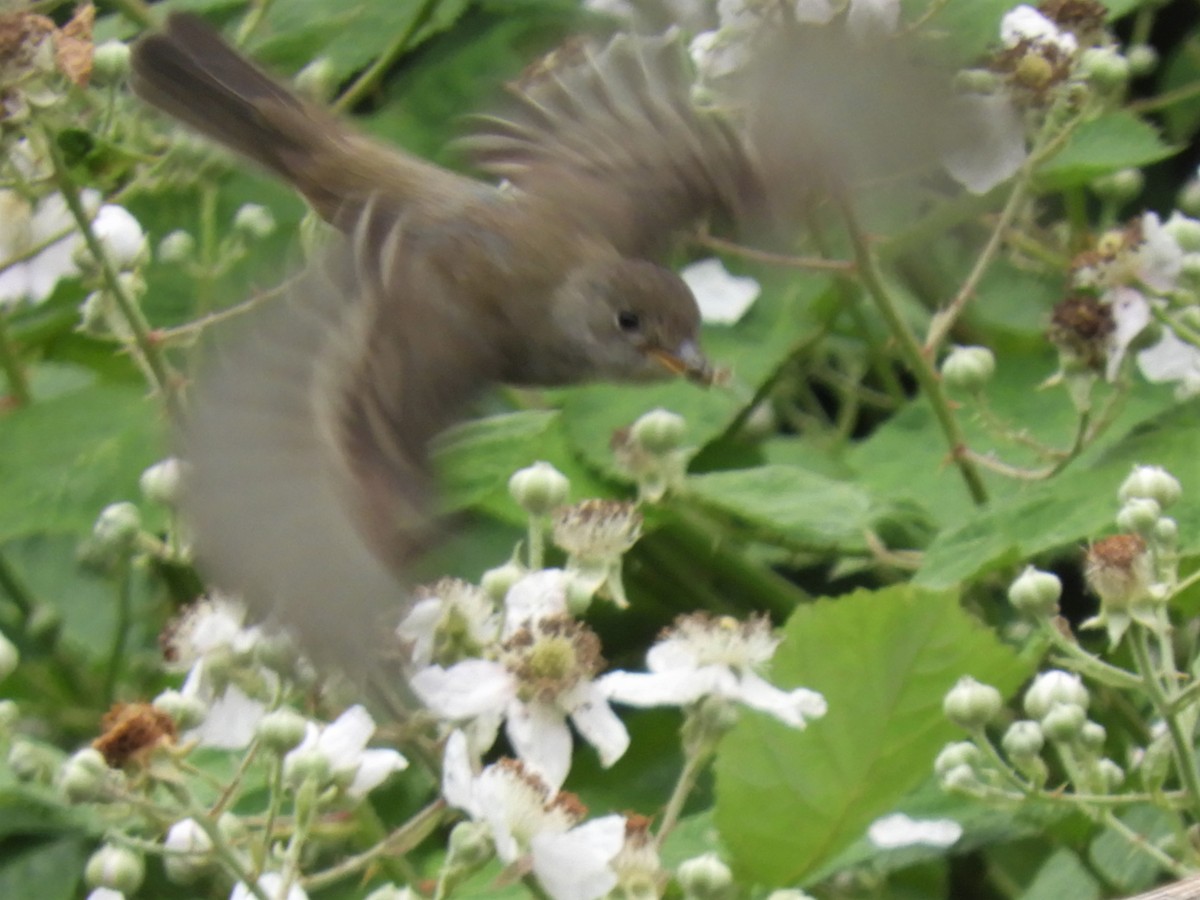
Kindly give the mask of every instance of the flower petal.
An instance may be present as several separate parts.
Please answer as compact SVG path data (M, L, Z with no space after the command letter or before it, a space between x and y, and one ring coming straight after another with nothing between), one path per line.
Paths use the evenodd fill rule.
M439 716L448 719L467 719L504 706L516 692L512 677L502 665L494 661L471 659L456 664L448 669L437 666L431 666L415 673L410 682L413 691L429 709Z
M534 875L553 900L596 900L608 894L617 884L617 877L610 864L620 851L625 840L625 818L618 815L611 815L587 822L563 834L537 834L531 840L532 864Z
M744 673L740 680L737 698L747 706L772 715L784 723L796 728L805 728L807 719L823 717L828 709L822 694L803 688L798 688L788 692L777 688L753 673Z
M570 730L560 709L553 705L539 702L525 703L515 701L510 703L506 725L506 732L518 756L525 766L543 779L552 791L557 792L561 787L570 768L572 745Z
M396 750L387 748L375 748L362 751L358 768L351 784L347 789L347 795L353 798L361 798L383 782L391 773L404 770L409 764L407 759Z
M761 293L761 287L753 277L733 275L726 270L721 260L714 257L690 264L680 272L680 276L692 291L700 309L702 321L712 324L734 324L742 318Z
M610 707L601 689L593 682L583 682L573 691L568 704L571 709L571 721L580 733L597 751L603 767L609 767L624 755L630 743L630 737L623 723Z

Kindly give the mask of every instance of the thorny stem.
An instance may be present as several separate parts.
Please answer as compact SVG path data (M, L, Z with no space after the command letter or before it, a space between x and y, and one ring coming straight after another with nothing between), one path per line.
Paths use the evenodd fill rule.
M114 298L133 336L134 344L159 392L163 397L169 412L173 416L179 412L178 398L175 392L173 377L162 353L161 348L151 336L148 324L136 302L127 292L101 243L93 230L91 220L83 206L81 197L52 134L45 128L46 143L59 189L80 231L91 254L100 268L105 286Z
M1131 648L1136 665L1140 672L1144 689L1168 728L1175 762L1181 780L1190 797L1192 814L1200 822L1200 775L1197 771L1194 749L1188 737L1183 731L1178 716L1164 691L1153 663L1144 628L1136 624L1129 631Z
M974 461L965 453L966 439L952 411L941 380L921 346L898 310L880 275L874 254L851 206L845 195L839 192L838 199L854 248L861 281L882 314L907 363L928 401L949 446L951 459L959 470L974 503L979 506L986 504L988 497L981 475Z
M764 251L749 247L702 232L696 239L696 243L706 248L736 256L752 261L766 264L818 272L853 273L856 267L854 262L816 257L800 257Z
M332 867L305 879L303 885L306 890L316 890L363 869L375 859L383 855L403 855L420 844L435 830L440 826L447 816L445 802L439 799L431 803L373 847L362 853L348 857Z
M377 87L387 72L405 53L417 32L426 22L438 4L438 0L424 0L411 17L406 28L398 34L392 42L343 94L333 103L333 108L338 111L344 111L352 108Z
M1058 660L1075 671L1084 674L1101 683L1122 690L1140 690L1144 681L1136 675L1126 670L1110 664L1089 654L1076 644L1065 637L1047 620L1041 619L1038 624L1043 634L1048 637L1053 647L1059 654Z

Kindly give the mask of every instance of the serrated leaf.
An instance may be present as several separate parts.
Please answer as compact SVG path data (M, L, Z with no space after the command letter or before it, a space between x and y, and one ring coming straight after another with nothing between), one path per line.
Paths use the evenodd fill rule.
M932 588L949 587L988 571L1024 560L1048 550L1082 543L1086 539L1111 531L1118 506L1117 489L1135 464L1160 465L1172 472L1184 486L1181 499L1166 512L1178 522L1182 554L1190 554L1200 549L1200 479L1195 460L1200 459L1200 435L1196 428L1200 400L1192 400L1143 425L1090 464L1073 467L1056 478L998 497L991 505L961 525L939 534L927 549L916 582Z
M1138 893L1153 886L1163 871L1141 848L1132 844L1128 837L1107 826L1091 843L1088 850L1089 861L1097 874L1107 883L1118 888L1122 894ZM1153 847L1172 834L1174 819L1172 814L1146 803L1123 811L1118 817L1125 826Z
M0 417L0 542L20 537L53 532L81 533L89 529L97 514L107 503L137 498L137 480L143 470L161 456L163 426L156 405L140 387L97 384L13 411Z
M1069 897L1073 900L1099 900L1103 895L1101 885L1079 858L1075 852L1066 848L1061 848L1051 855L1041 867L1030 886L1020 896L1020 900L1059 900L1064 897Z
M823 692L830 712L799 732L761 715L747 715L722 743L717 762L717 823L737 863L759 880L774 885L799 883L859 837L874 818L893 809L907 792L928 777L935 754L958 733L940 711L944 694L962 674L969 674L1008 693L1028 675L1032 664L1023 662L959 606L955 595L902 586L874 592L865 591L799 608L784 627L784 640L773 661L773 681L782 687L803 686Z
M852 483L831 479L797 466L766 465L754 468L692 476L687 482L687 494L784 541L822 549L838 548L859 551L865 550L863 532L874 524L875 506L869 493Z
M1100 176L1125 168L1135 168L1161 161L1182 149L1164 142L1155 128L1128 112L1116 112L1081 124L1071 136L1063 150L1047 162L1038 172L1038 185L1047 188L1059 188L1085 184Z

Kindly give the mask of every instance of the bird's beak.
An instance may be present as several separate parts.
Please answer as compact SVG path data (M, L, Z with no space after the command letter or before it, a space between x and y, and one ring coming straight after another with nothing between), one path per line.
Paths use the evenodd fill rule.
M682 343L673 350L658 348L652 348L648 351L650 356L673 374L682 375L691 381L709 386L713 382L714 370L694 341L689 340Z

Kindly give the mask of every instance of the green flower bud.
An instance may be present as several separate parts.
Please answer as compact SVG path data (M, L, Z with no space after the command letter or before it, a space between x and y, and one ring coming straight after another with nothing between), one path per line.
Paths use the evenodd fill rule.
M1052 573L1039 570L1032 566L1028 566L1009 587L1008 598L1011 604L1021 613L1031 618L1048 618L1058 614L1058 604L1062 591L1062 585L1060 579Z
M783 889L773 891L767 896L766 900L816 900L812 896L803 891L796 889Z
M392 884L387 884L376 889L366 896L365 900L421 900L418 896L414 894L410 888L406 887L402 887Z
M1200 180L1192 179L1186 183L1177 196L1176 207L1190 216L1200 215Z
M184 263L193 258L196 248L195 238L189 233L180 229L168 233L160 242L157 249L157 256L160 262L175 265Z
M1117 171L1094 179L1090 185L1093 192L1099 197L1104 200L1119 204L1127 203L1143 191L1145 178L1141 170L1129 168Z
M18 667L20 660L20 655L17 647L0 631L0 681L7 679Z
M9 699L0 699L0 739L2 739L11 733L20 716L20 709L16 701Z
M678 868L676 878L686 900L723 900L734 896L735 888L732 872L729 867L718 858L716 854L710 853L684 861Z
M85 867L85 880L89 888L107 888L126 894L132 894L138 890L144 880L145 872L145 864L142 856L126 848L110 844L104 844L88 860Z
M1185 264L1188 255L1200 252L1200 220L1175 211L1163 225L1163 231L1174 239L1184 253Z
M1136 466L1118 490L1118 498L1124 503L1133 498L1147 498L1156 501L1161 508L1165 510L1178 500L1182 492L1180 484L1172 475L1160 466Z
M163 460L144 470L139 480L139 487L144 497L149 501L170 507L174 506L178 499L183 464L177 459L172 457Z
M314 747L303 750L293 750L284 758L283 776L285 783L295 790L299 790L307 780L316 784L323 785L329 782L333 775L328 757Z
M982 390L995 374L995 359L993 353L987 348L975 346L968 347L955 347L942 363L941 372L944 381L950 389L974 394Z
M1125 780L1125 773L1121 766L1109 758L1105 758L1098 761L1097 770L1104 784L1107 791L1112 792L1120 788Z
M1078 64L1080 73L1101 92L1110 93L1123 89L1129 80L1130 72L1129 62L1116 49L1104 47L1095 47L1084 50L1080 55Z
M294 82L297 91L307 97L322 103L326 103L332 99L337 87L337 75L332 63L328 58L322 56L313 60L295 75Z
M1003 703L1003 699L999 691L992 686L983 684L968 676L963 676L947 694L943 702L943 712L952 722L969 731L975 731L981 729L998 715Z
M217 831L225 843L229 845L237 845L245 841L249 834L249 830L241 817L229 812L224 812L217 818Z
M939 776L941 786L948 791L970 793L978 789L982 784L976 772L972 767L965 765L960 765L947 770Z
M127 552L132 546L141 528L141 520L139 510L132 503L122 502L109 505L102 510L93 528L92 537L100 548L114 552Z
M97 45L93 48L92 63L92 69L93 75L98 83L107 84L117 81L127 75L130 69L130 59L131 53L128 45L118 40L109 40Z
M1137 497L1131 497L1124 504L1117 514L1116 521L1118 527L1121 531L1139 534L1145 536L1151 534L1161 514L1161 509L1157 501L1149 498Z
M952 742L945 746L935 759L934 770L937 775L942 776L953 769L963 766L973 769L982 764L982 752L974 743L967 741Z
M7 764L16 777L24 781L47 785L52 782L61 762L61 756L50 748L26 739L18 737L13 742L7 757Z
M1044 748L1045 740L1044 735L1038 723L1031 720L1019 720L1011 724L1002 738L1002 746L1007 756L1013 761L1030 759L1038 757Z
M664 455L679 448L686 430L686 422L683 417L669 411L659 408L642 415L630 428L630 437L646 451L655 455Z
M257 726L257 733L265 748L281 756L296 746L305 738L307 720L297 712L289 708L281 708L265 714Z
M488 862L496 855L490 829L483 823L468 821L458 823L452 830L449 839L449 854L448 865L464 871L474 871Z
M1098 755L1103 749L1107 737L1106 729L1098 723L1089 720L1084 723L1079 733L1079 742L1086 749Z
M1149 75L1157 68L1159 60L1158 52L1150 45L1141 44L1128 48L1126 55L1130 73L1132 77L1139 78Z
M186 884L195 880L207 871L213 859L212 849L213 843L207 832L193 819L189 818L180 821L171 826L164 839L164 848L167 852L163 859L164 869L169 880L179 884Z
M528 570L513 558L501 566L490 569L483 573L480 583L481 588L494 603L499 604L503 603L510 589L523 577L528 574Z
M1050 709L1040 721L1043 732L1051 740L1057 743L1073 743L1079 738L1086 721L1086 712L1082 707L1072 704L1057 704Z
M513 474L508 483L509 494L531 516L544 517L566 502L570 485L566 476L546 462L538 462Z
M206 704L194 697L185 696L173 689L167 689L158 695L152 702L153 707L167 714L181 731L186 731L198 726L205 720L208 710Z
M1024 710L1031 719L1042 720L1053 706L1060 704L1074 705L1086 710L1089 702L1089 695L1078 675L1059 670L1049 670L1038 675L1024 696Z
M233 222L234 229L251 238L261 239L269 236L276 230L276 223L270 210L266 207L259 204L247 203L240 207L235 214Z
M1178 524L1174 519L1167 517L1162 517L1155 524L1153 539L1162 549L1173 550L1178 546Z
M66 760L59 772L58 782L69 801L76 803L103 800L116 775L115 771L109 768L103 756L99 751L89 747L79 751Z

